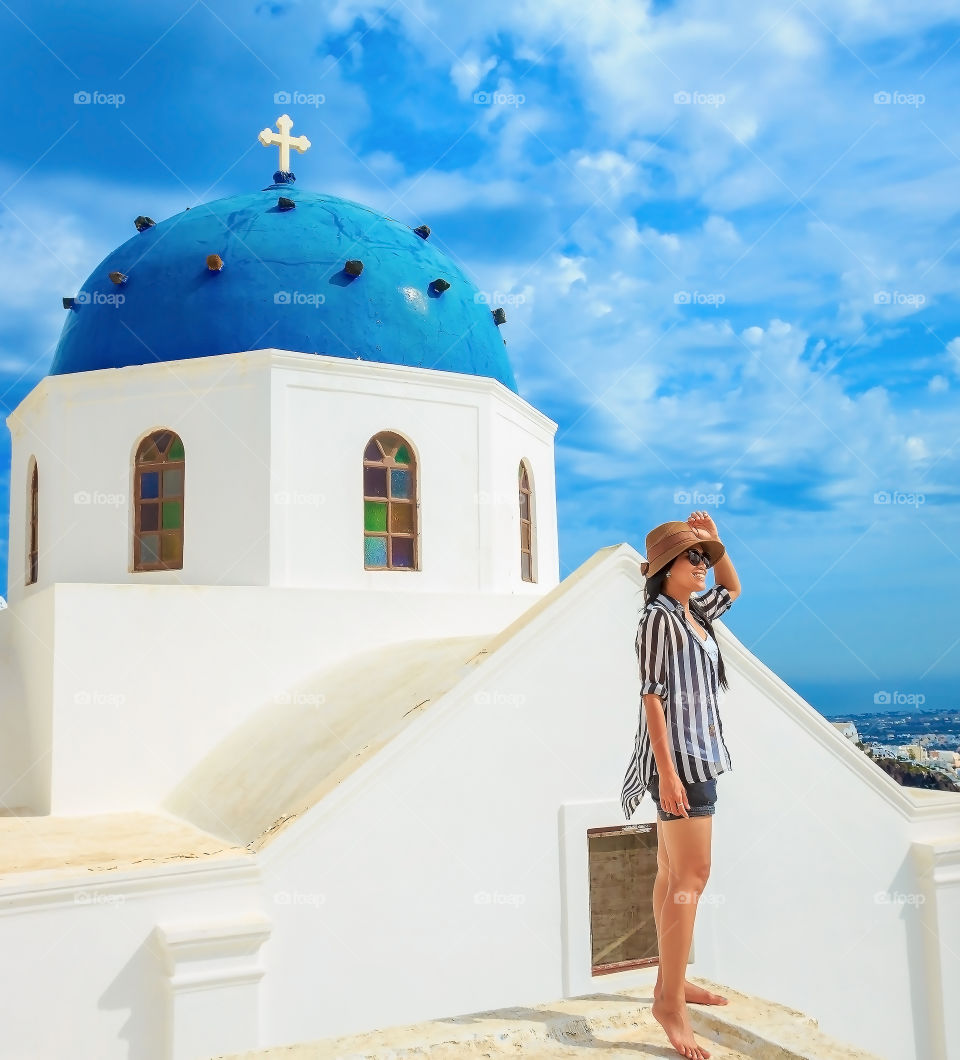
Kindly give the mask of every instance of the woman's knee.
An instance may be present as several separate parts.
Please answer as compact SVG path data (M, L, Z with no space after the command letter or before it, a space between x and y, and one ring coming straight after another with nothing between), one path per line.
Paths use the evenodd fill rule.
M701 892L705 887L710 875L710 863L679 866L669 865L668 876L669 886L675 890L685 890Z

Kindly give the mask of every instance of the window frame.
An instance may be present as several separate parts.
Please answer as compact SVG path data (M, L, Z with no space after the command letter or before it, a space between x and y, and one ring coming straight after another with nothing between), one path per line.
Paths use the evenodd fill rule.
M420 572L421 568L419 472L419 459L414 446L406 436L395 430L381 430L370 436L363 448L361 480L363 521L363 570L377 572L388 571ZM385 469L386 496L377 496L366 492L366 471L372 468ZM386 530L367 529L367 503L386 504ZM410 497L393 497L391 470L403 470L409 473L411 485ZM368 539L381 539L385 541L386 565L367 563L366 543ZM412 540L412 564L394 564L393 540ZM410 531L391 529L394 505L410 506ZM409 463L398 463L395 458L400 448L405 448L409 458ZM367 453L372 445L377 447L382 455L379 459L370 458Z
M25 585L32 585L38 583L39 569L39 481L38 462L32 455L30 462L30 469L28 493L27 550L26 560Z
M132 572L137 573L183 569L185 544L185 448L181 436L171 428L162 427L152 430L141 439L134 452L133 465L133 491L134 511ZM159 535L160 552L156 562L146 561L142 558L143 537L146 533ZM180 503L180 526L175 528L163 528L163 505L165 501ZM142 493L142 480L144 473L158 473L158 492L156 498L143 498ZM163 489L164 471L181 471L180 493L165 494ZM158 509L158 527L143 529L142 522L144 504L155 505ZM163 537L172 537L177 541L176 558L171 560L162 560ZM151 445L155 446L160 456L160 460L141 460L141 456ZM184 455L177 459L171 459L168 454L178 443ZM165 435L170 436L162 450L157 441Z
M518 468L518 501L520 521L520 572L522 581L537 584L537 576L535 559L534 492L531 482L532 476L527 461L521 458ZM526 497L527 517L523 515L523 497ZM524 574L524 560L526 556L529 574ZM524 535L525 528L529 544L525 544Z

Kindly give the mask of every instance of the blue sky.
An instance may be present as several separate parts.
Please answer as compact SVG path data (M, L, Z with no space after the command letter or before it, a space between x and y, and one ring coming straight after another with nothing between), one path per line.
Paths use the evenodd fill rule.
M959 224L960 134L956 121L960 21L947 3L728 3L491 3L476 5L339 0L329 5L206 2L53 5L0 2L5 51L0 186L0 401L7 416L47 371L63 322L61 295L74 293L103 256L130 236L136 214L165 218L191 204L262 188L275 169L275 152L257 144L256 134L285 110L314 146L293 162L299 185L368 203L409 224L429 223L439 245L508 310L505 335L522 396L555 420L562 577L604 545L627 540L642 552L649 528L706 507L715 518L745 588L726 620L732 631L789 684L825 712L868 710L880 691L925 696L927 706L960 706L960 628L950 603L960 587L960 414ZM0 555L5 587L10 434L0 430Z

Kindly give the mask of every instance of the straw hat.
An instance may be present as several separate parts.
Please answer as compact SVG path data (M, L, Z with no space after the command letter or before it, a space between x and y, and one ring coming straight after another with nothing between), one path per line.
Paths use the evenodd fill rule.
M646 536L646 560L641 562L641 570L645 577L651 577L688 548L697 547L708 555L711 567L725 554L725 547L717 538L710 535L704 530L692 527L689 523L680 521L669 521L654 528Z

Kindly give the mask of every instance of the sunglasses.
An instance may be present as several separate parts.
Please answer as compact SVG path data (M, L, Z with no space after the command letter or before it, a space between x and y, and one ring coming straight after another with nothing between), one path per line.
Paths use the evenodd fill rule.
M709 568L711 564L710 558L706 553L702 553L698 550L694 548L686 549L684 554L693 566L697 566L702 562Z

